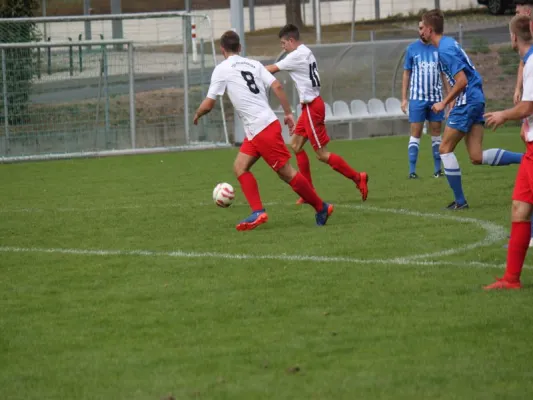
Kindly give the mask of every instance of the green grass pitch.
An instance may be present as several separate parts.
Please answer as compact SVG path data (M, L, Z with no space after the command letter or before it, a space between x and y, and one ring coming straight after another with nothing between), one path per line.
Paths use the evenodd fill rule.
M421 141L417 182L408 180L407 137L331 143L330 148L370 175L370 195L364 204L353 184L313 158L312 171L320 195L338 206L326 227L315 227L313 209L295 205L296 196L261 160L254 169L271 220L253 232L236 232L235 223L250 213L231 170L236 149L24 164L0 165L0 399L158 399L171 393L178 399L533 399L531 331L533 327L531 269L524 270L525 291L487 294L480 289L502 273L507 251L503 247L509 227L510 199L517 167L471 166L462 143L457 151L470 210L450 214L441 209L453 199L445 178L434 180L429 136ZM501 147L516 151L524 150L516 128L486 133L484 148ZM236 203L228 209L217 208L211 201L212 188L223 180L233 184L237 191Z

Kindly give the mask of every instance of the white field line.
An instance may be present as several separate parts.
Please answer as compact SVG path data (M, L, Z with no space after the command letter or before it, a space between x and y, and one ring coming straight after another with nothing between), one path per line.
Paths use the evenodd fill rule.
M16 247L0 247L0 252L5 253L33 253L56 254L87 256L106 256L159 257L182 258L211 258L231 260L271 260L297 262L335 263L371 264L394 265L421 266L451 266L473 268L503 268L502 264L492 264L477 262L456 262L421 260L410 260L406 258L382 259L360 259L349 257L310 256L281 254L279 255L268 255L236 254L213 252L195 252L175 251L165 252L145 250L93 250L58 248L38 248Z
M56 249L9 247L0 247L0 252L23 253L42 253L103 256L137 256L160 257L199 258L212 258L242 260L269 260L315 262L332 263L339 262L363 264L382 264L430 266L445 265L490 268L502 267L501 265L476 262L467 262L463 263L431 260L427 258L437 258L456 254L484 246L490 245L504 238L507 233L503 227L490 222L462 216L431 213L424 213L416 211L401 209L380 208L370 206L341 204L335 206L342 208L374 212L382 212L424 218L444 219L456 222L473 224L485 230L486 234L485 238L477 242L435 252L388 259L361 259L350 257L337 257L290 255L285 254L274 255L233 254L213 252L189 252L183 251L159 252L147 250L91 250L54 248ZM59 209L55 210L83 211L87 209ZM101 208L100 210L111 210L122 209L122 206L117 208ZM271 203L268 205L275 205L279 203ZM169 207L167 204L159 207ZM137 208L135 205L127 208Z

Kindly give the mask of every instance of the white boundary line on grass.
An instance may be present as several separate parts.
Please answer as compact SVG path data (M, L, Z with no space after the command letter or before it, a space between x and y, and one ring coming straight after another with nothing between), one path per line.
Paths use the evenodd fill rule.
M488 268L496 268L502 265L477 262L450 262L442 260L426 260L430 258L436 258L453 255L484 246L490 245L504 238L506 233L504 228L491 222L468 217L421 212L402 209L393 209L359 205L339 204L335 207L373 212L382 212L424 218L447 220L462 223L468 223L476 225L485 230L486 234L485 238L477 242L435 252L388 259L361 259L350 257L287 255L289 254L271 255L235 254L212 252L189 252L180 250L167 252L163 252L147 250L108 250L102 249L88 250L80 249L17 247L0 246L0 252L7 253L39 253L96 256L135 256L158 257L193 258L214 258L238 260L268 260L333 263L338 262L365 264L381 264L433 266L443 265ZM18 209L22 212L46 212L46 209ZM56 209L56 211L78 211L101 210L99 209L64 209ZM136 206L130 207L118 207L102 208L102 210L141 208ZM280 203L271 203L268 205L276 205ZM7 212L7 210L0 210L0 212ZM161 207L169 208L169 205Z
M213 252L194 252L176 251L164 252L145 250L96 250L52 248L0 247L0 252L7 253L33 253L56 254L91 256L130 256L184 258L213 258L233 260L270 260L304 262L327 263L343 263L366 264L432 266L447 266L487 268L498 268L503 266L499 264L491 264L471 261L462 263L458 262L437 261L425 260L416 260L412 261L407 258L381 259L360 259L348 257L309 256L280 254L281 255L266 255L236 254Z

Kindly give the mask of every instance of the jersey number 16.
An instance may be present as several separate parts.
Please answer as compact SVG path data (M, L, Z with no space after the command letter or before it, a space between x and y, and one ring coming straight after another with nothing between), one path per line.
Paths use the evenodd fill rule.
M320 87L320 82L317 65L316 62L311 63L313 64L309 64L309 71L310 79L312 83L312 87Z

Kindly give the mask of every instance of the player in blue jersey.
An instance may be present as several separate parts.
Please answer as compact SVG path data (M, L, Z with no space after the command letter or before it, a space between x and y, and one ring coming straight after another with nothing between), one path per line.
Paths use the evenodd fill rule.
M404 113L408 111L410 126L410 138L408 146L409 172L409 179L417 179L416 168L420 142L424 124L428 120L432 143L432 151L434 162L434 178L443 176L439 151L441 140L441 128L444 117L444 111L436 113L431 109L434 104L443 101L442 91L443 87L437 49L432 45L426 42L422 36L423 25L421 20L419 26L420 39L409 45L406 50L402 83L402 100L401 107Z
M453 152L458 143L464 138L468 154L472 163L478 165L482 164L496 166L519 164L522 158L522 153L516 153L500 149L490 149L483 151L482 146L484 130L484 120L485 98L483 91L481 77L465 52L453 38L443 36L444 24L444 16L441 10L436 9L424 13L422 17L423 24L422 37L438 49L439 60L442 70L450 84L451 90L442 101L434 104L432 110L437 113L442 111L455 100L454 105L449 114L439 150L447 179L454 194L454 201L445 208L452 210L461 210L469 207L463 191L462 185L461 172L457 158Z

